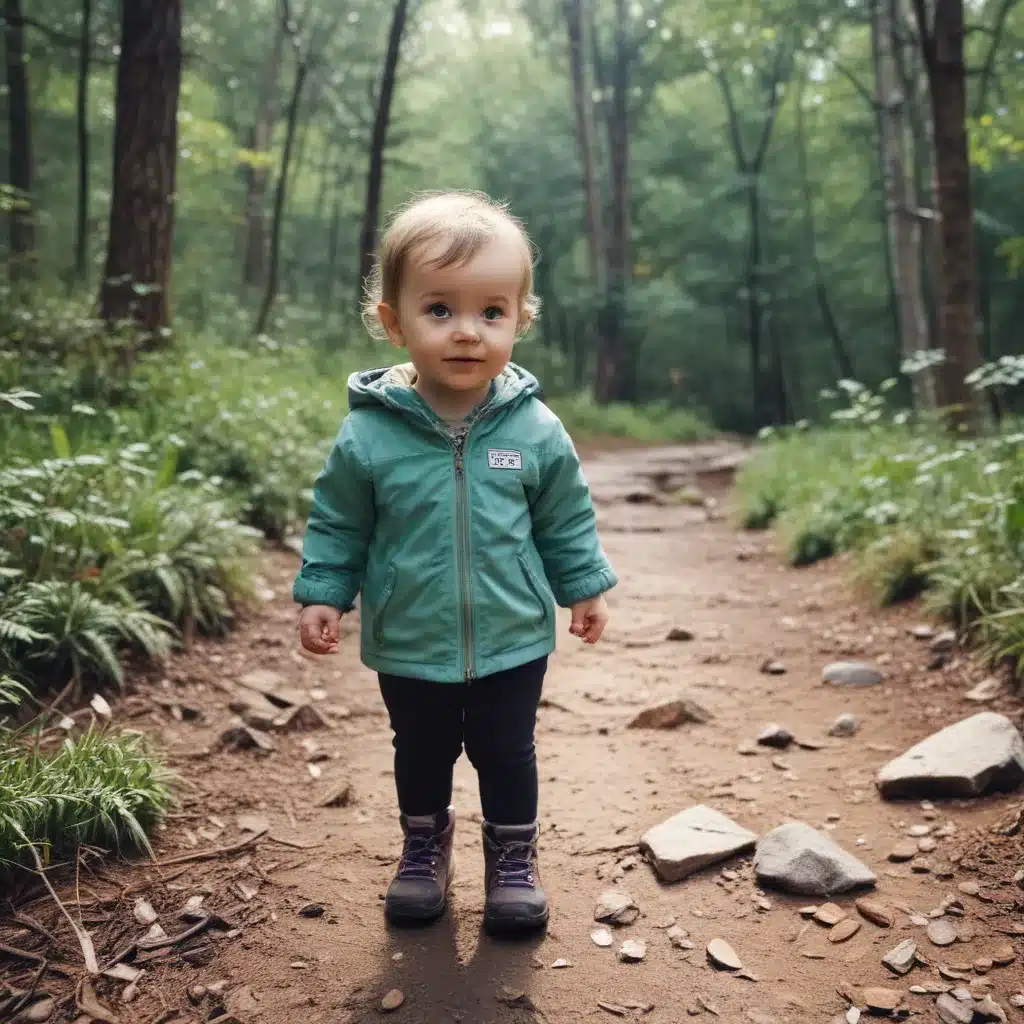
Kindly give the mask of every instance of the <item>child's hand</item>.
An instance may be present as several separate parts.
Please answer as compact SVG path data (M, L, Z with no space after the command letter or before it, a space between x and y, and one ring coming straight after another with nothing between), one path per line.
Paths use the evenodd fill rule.
M571 605L572 623L569 631L574 635L582 638L586 644L594 644L598 642L609 620L609 610L605 599L603 595L594 598Z
M341 612L334 607L323 605L311 605L305 607L300 614L299 625L301 643L306 650L315 654L337 654L339 647L339 627Z

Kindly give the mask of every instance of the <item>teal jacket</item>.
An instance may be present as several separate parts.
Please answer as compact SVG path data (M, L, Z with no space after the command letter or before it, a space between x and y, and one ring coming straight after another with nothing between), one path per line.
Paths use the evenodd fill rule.
M348 611L360 591L362 661L379 672L442 682L462 682L512 668L551 653L555 645L555 601L564 607L600 595L618 582L598 540L590 494L571 441L560 421L540 400L537 379L511 363L494 382L489 397L470 414L468 433L458 438L411 387L415 371L408 365L353 374L349 380L349 412L316 484L294 596L303 605L324 604Z

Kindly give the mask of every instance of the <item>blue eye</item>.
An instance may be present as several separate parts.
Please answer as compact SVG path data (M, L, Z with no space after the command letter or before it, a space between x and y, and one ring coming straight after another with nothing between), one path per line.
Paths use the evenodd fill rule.
M445 319L451 314L447 306L443 303L434 303L429 307L427 311L430 316L440 319Z
M484 312L484 316L487 321L494 321L504 317L504 310L498 306L490 306Z

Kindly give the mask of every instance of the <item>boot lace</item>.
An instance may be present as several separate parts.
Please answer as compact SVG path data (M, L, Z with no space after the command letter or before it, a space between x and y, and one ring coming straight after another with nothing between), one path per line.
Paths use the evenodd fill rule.
M536 845L530 842L513 841L502 843L495 867L495 885L519 888L533 888L534 884L532 865L536 852Z
M436 859L441 853L440 843L437 836L408 835L405 840L403 851L398 871L398 878L417 878L436 879Z

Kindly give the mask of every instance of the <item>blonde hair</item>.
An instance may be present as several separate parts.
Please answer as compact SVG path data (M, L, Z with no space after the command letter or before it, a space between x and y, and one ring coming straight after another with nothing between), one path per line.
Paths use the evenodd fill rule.
M380 322L377 307L379 303L396 304L406 266L411 253L418 248L439 240L447 242L442 254L430 262L437 269L466 263L489 241L502 231L511 228L522 241L524 257L523 280L519 296L517 333L524 334L539 313L540 301L533 291L534 247L521 221L509 213L507 202L499 202L479 191L454 191L421 192L393 212L382 235L372 270L365 283L365 296L362 313L364 322L371 334L379 338L386 337Z

